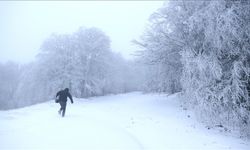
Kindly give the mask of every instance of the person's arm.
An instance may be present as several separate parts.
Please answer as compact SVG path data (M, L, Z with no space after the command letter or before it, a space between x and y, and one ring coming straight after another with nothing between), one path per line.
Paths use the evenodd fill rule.
M56 99L58 95L59 97L60 92L61 91L57 92L56 97Z
M68 93L68 97L70 98L72 104L73 104L73 100L71 95L72 94Z
M61 91L60 91L56 93L56 99L58 95L59 96L61 93Z

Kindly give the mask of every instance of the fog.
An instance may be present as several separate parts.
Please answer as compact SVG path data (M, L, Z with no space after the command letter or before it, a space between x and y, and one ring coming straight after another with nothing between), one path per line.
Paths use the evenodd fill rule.
M131 53L132 55L137 48L131 44L131 40L138 38L143 31L150 15L160 7L163 3L163 1L116 1L118 2L112 1L75 1L71 2L67 1L55 1L51 2L47 1L38 1L4 2L0 1L0 20L1 24L0 33L0 61L5 62L9 60L25 63L34 60L43 41L50 36L51 33L74 33L80 26L91 27L96 27L102 29L110 38L112 42L111 45L113 51L120 52L125 58L132 59Z
M171 94L178 93L183 100L181 106L194 111L198 120L210 127L225 127L227 131L236 130L240 136L250 137L250 31L250 2L245 0L195 1L171 0L166 2L160 1L116 1L52 2L0 2L0 61L0 109L13 109L55 99L55 93L68 87L72 95L77 98L84 98L137 91L153 93L162 93Z

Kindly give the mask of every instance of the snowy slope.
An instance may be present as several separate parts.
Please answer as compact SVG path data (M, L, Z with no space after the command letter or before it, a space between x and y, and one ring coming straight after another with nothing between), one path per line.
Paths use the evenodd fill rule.
M173 95L166 97L166 95L150 94L143 94L136 92L134 93L96 97L88 99L75 99L74 105L68 104L65 118L61 118L57 113L59 106L52 101L45 103L19 109L7 111L0 111L0 150L11 149L71 149L100 150L139 150L143 149L150 150L183 150L191 149L208 150L219 150L223 149L238 150L250 150L250 143L232 136L226 136L212 130L208 130L202 125L198 123L192 115L190 118L186 116L192 114L180 108L177 96Z

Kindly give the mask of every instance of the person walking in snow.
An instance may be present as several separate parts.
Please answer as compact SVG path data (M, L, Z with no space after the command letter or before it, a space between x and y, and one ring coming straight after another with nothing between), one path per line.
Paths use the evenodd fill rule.
M57 102L59 103L61 107L58 112L63 118L65 115L66 108L67 102L67 97L69 97L69 100L70 98L72 104L73 104L73 100L71 94L70 95L69 90L70 89L66 88L65 89L58 92L57 91L56 98L56 102Z

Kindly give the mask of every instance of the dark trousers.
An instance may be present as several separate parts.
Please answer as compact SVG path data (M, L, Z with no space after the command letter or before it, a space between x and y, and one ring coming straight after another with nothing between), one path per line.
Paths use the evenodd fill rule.
M66 108L67 103L65 102L60 102L60 105L61 107L59 111L62 115L63 118L65 116Z

